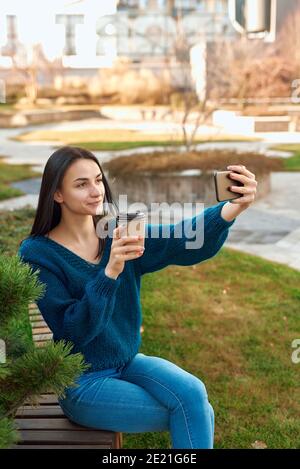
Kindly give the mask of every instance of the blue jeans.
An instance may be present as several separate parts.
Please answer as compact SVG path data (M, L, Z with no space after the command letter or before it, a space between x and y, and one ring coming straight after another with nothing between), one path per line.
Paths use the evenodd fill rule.
M58 402L67 417L74 422L87 427L129 433L137 433L161 431L170 431L172 448L188 448L209 449L213 448L214 430L214 411L208 400L206 389L203 383L200 379L169 361L158 357L137 353L132 360L118 368L85 373L77 379L78 387L67 387L66 392L66 397Z

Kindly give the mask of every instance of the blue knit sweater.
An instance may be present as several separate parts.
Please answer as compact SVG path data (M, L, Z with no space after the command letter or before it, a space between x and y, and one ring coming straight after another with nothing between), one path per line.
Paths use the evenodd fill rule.
M125 262L124 270L115 280L105 275L105 268L109 259L112 238L108 236L100 263L94 264L88 262L60 244L44 236L31 236L22 242L19 249L19 254L23 262L29 263L33 271L39 269L38 279L46 285L46 290L42 298L36 301L40 311L53 334L54 342L62 339L73 342L73 353L82 352L86 362L92 364L87 372L117 368L131 360L138 351L141 341L140 328L142 321L140 298L140 279L143 274L160 270L169 265L187 266L199 263L214 256L220 250L228 235L228 229L236 221L227 222L220 213L225 201L204 210L199 214L184 220L191 228L196 226L197 218L203 217L204 239L203 246L196 249L187 248L185 243L193 240L190 235L186 237L184 228L182 238L174 236L175 231L183 221L170 225L170 236L166 238L162 233L162 225L146 224L145 253L139 258ZM150 230L155 226L157 230L155 236L150 238Z

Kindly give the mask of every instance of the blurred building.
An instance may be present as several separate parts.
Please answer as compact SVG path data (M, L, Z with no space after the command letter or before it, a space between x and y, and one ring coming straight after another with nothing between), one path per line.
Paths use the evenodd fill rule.
M31 45L38 40L44 56L44 64L58 56L60 65L58 72L64 76L73 75L90 77L97 74L100 68L111 67L117 58L125 57L129 60L132 68L146 67L159 74L166 66L176 68L179 62L186 61L186 53L190 48L195 47L193 59L197 65L197 52L201 53L200 63L205 67L206 45L220 39L233 40L238 34L234 29L228 16L228 0L109 0L104 2L97 0L80 0L71 2L53 2L50 13L46 7L42 10L43 2L34 3L33 0L27 0L26 5L31 1L33 5L40 5L40 10L35 11L35 15L28 22L28 10L23 10L23 15L9 6L0 8L0 22L3 26L0 30L0 78L5 78L6 72L11 68L13 56L22 65L30 62L32 54ZM280 26L291 9L299 4L299 0L278 0L278 26ZM30 34L35 28L30 24L36 20L38 36L33 39ZM47 78L40 72L40 82L46 82ZM39 59L43 62L42 52Z
M236 34L228 18L227 5L227 0L119 0L116 18L102 18L99 22L99 27L104 31L111 19L114 28L118 55L125 55L131 57L136 63L157 58L168 60L174 53L175 43L178 36L183 35L191 46L201 41L213 41L220 37L234 37Z

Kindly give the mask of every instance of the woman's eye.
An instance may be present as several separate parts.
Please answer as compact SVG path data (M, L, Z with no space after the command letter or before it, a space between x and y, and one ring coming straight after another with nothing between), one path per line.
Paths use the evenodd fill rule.
M76 187L84 187L86 184L86 182L84 182L79 185ZM100 179L97 180L98 183L102 182L102 178Z

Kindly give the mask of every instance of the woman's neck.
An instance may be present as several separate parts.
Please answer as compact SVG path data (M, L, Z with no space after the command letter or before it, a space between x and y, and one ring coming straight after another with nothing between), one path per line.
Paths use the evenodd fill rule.
M76 215L71 217L63 217L57 226L51 231L55 231L56 235L71 243L80 244L86 243L88 240L92 240L96 237L96 233L92 216L81 215L77 216Z

